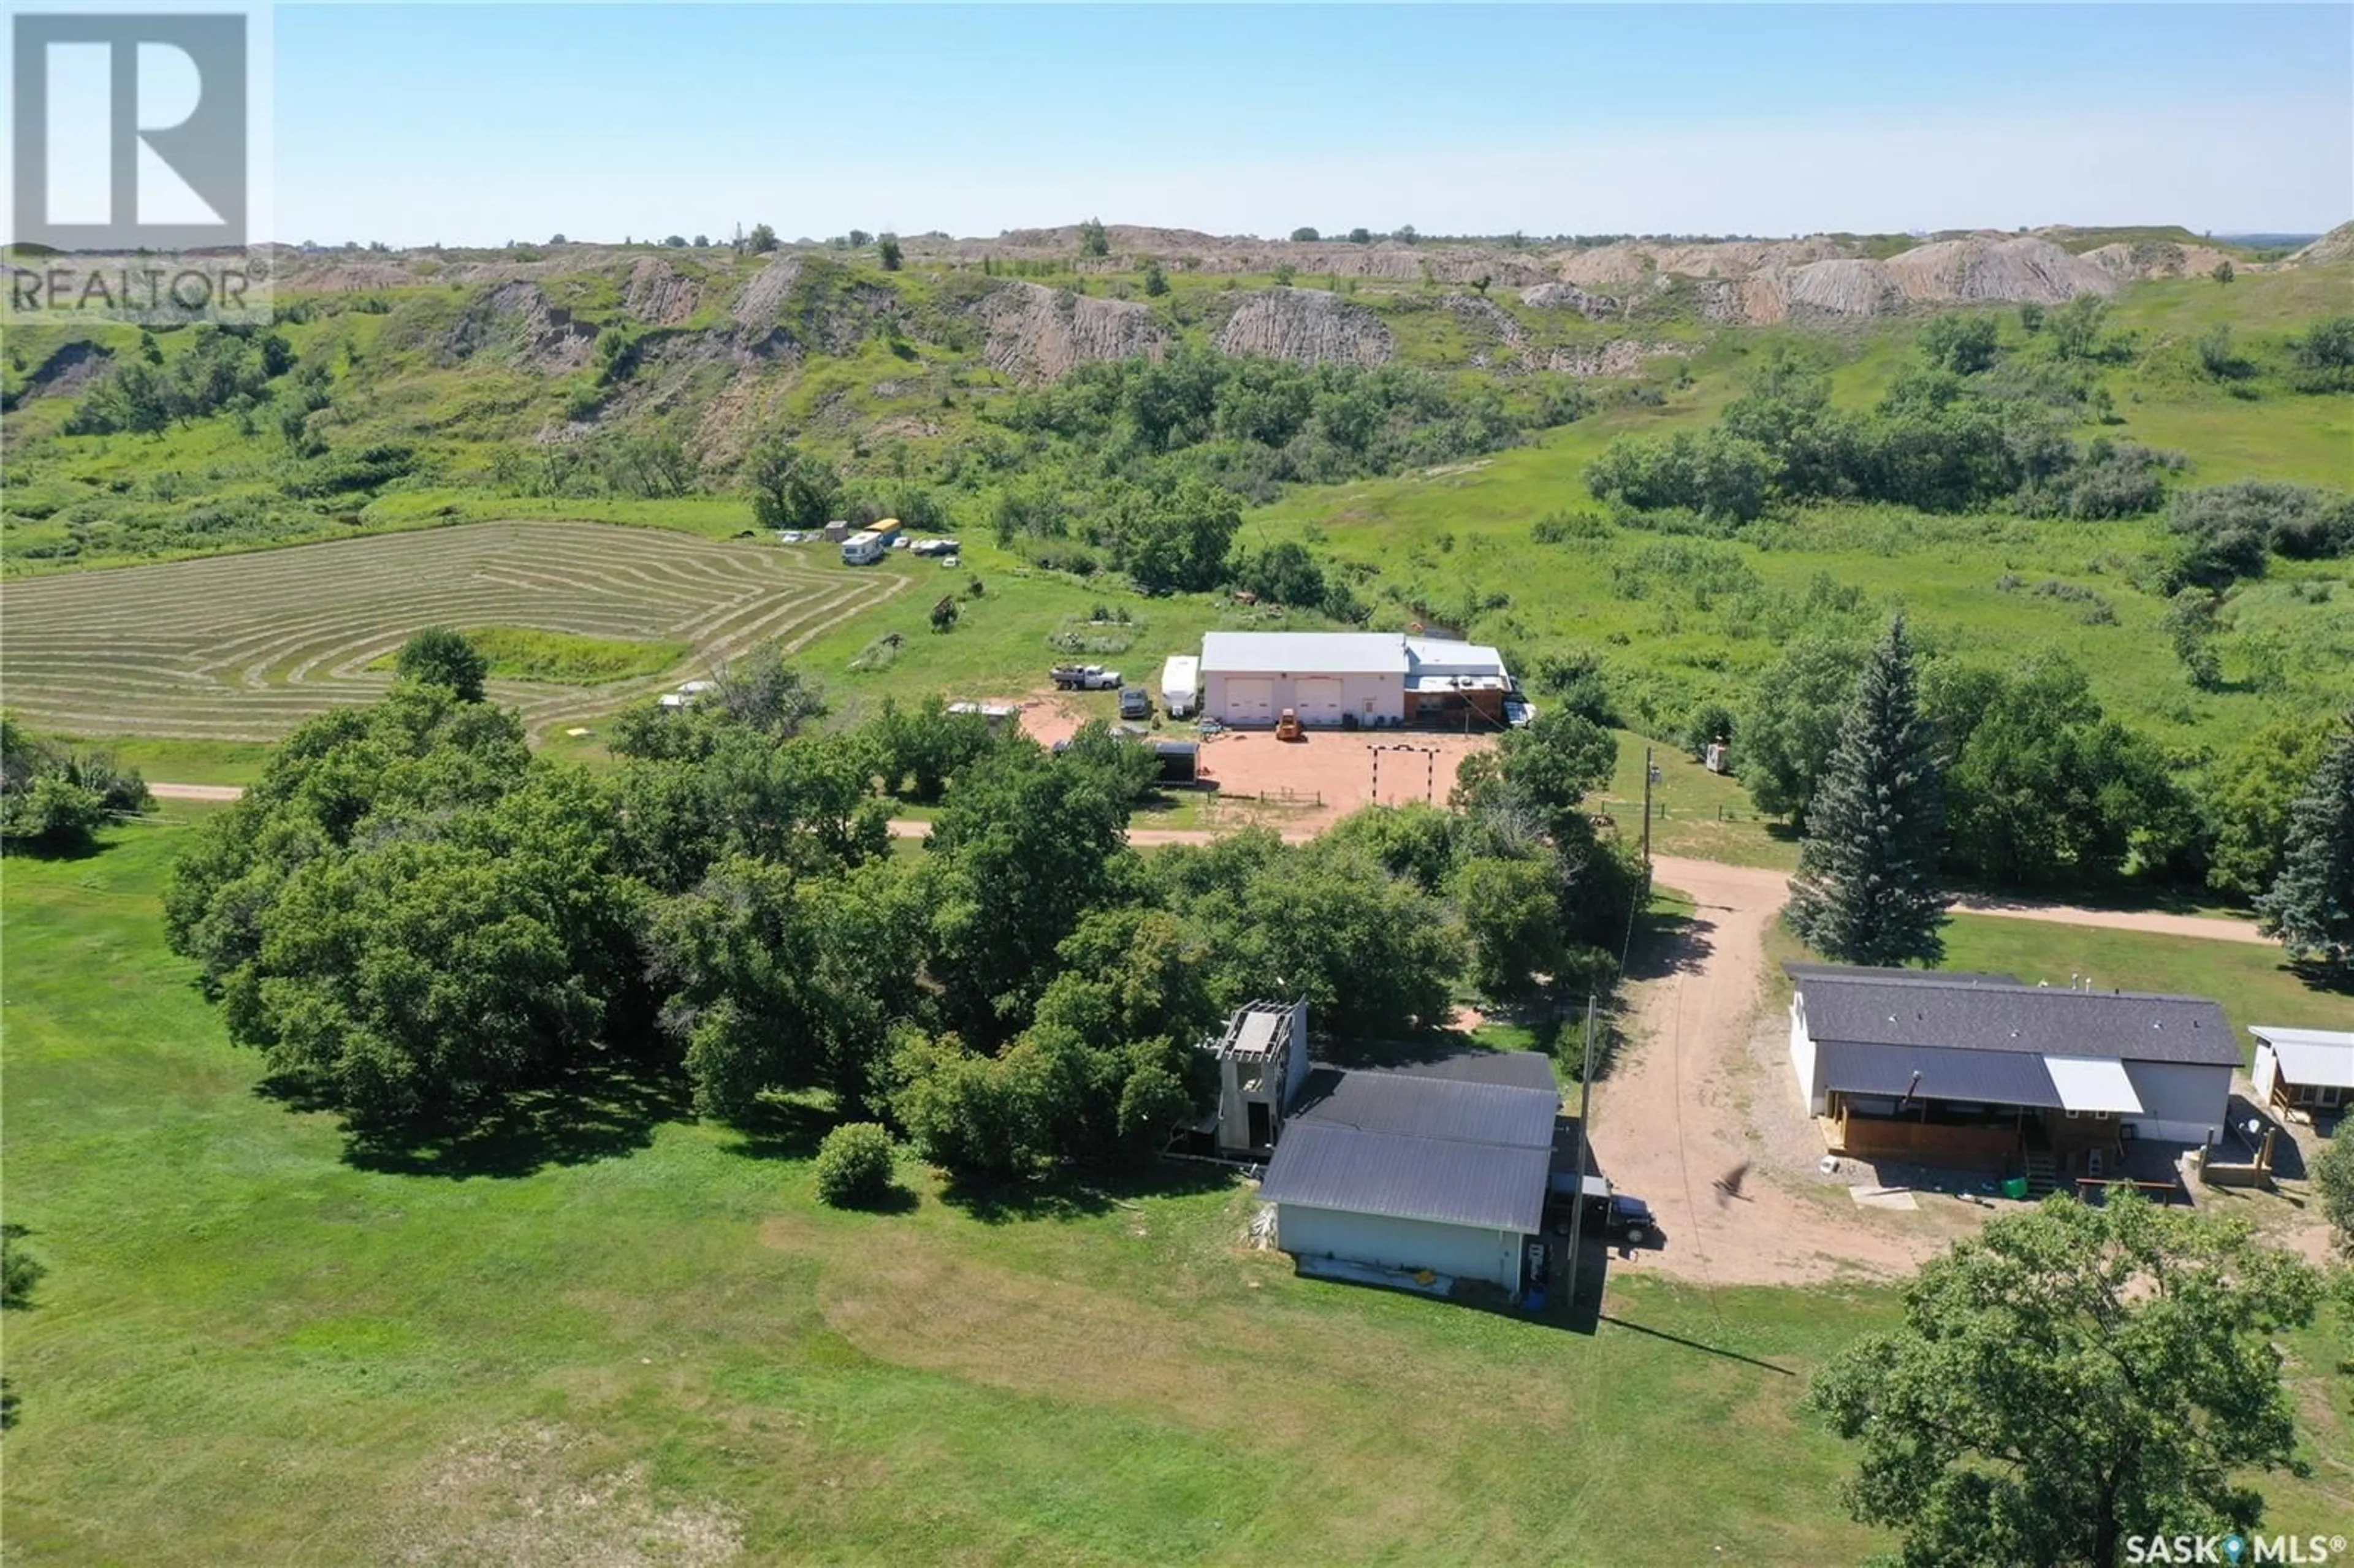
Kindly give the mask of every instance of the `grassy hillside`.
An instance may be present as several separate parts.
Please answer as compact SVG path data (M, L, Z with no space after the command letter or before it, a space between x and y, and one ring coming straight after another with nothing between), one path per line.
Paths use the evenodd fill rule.
M1101 534L1105 484L1185 465L1263 494L1273 488L1224 437L1168 458L1130 453L1115 436L1055 440L1003 423L1055 345L1057 312L1108 312L1172 348L1206 344L1232 316L1283 281L1329 287L1341 316L1299 330L1374 334L1460 398L1496 397L1530 429L1505 449L1339 484L1292 484L1244 518L1242 550L1295 539L1341 567L1377 626L1431 620L1507 644L1525 669L1566 651L1599 656L1633 726L1672 735L1697 701L1738 695L1784 638L1830 615L1862 621L1907 606L1930 650L1996 657L2057 649L2084 665L2112 712L2193 749L2354 697L2354 584L2343 562L2284 562L2234 589L2220 622L2221 683L2194 689L2160 627L2170 537L2158 514L2090 523L1852 503L1797 509L1726 539L1679 537L1598 520L1542 546L1531 529L1551 513L1594 514L1585 470L1618 437L1705 429L1775 353L1828 363L1840 408L1870 409L1915 361L1924 315L1748 327L1712 320L1703 280L1662 274L1595 319L1449 275L1487 252L1393 252L1424 277L1344 273L1373 252L1324 246L1331 272L1254 270L1257 251L1170 260L1155 295L1139 257L928 255L886 274L868 251L739 259L723 249L496 257L312 258L288 290L289 367L154 433L69 433L129 366L168 380L217 351L194 332L101 332L108 360L84 360L53 327L12 333L5 363L9 466L0 549L11 575L498 518L613 520L726 539L753 523L733 465L756 434L780 430L841 466L854 501L889 507L918 489L967 542L965 567L994 588L947 639L928 634L932 577L811 644L812 671L854 704L889 691L1016 694L1034 687L1055 630L1110 600L1143 620L1124 657L1144 668L1232 612L1205 595L1139 601L1122 583L1035 569L1036 541L991 542L998 503L1012 492L1058 495L1078 541ZM2110 305L2098 394L2075 438L2140 441L2183 456L2175 490L2255 477L2354 490L2354 397L2296 389L2287 343L2354 296L2354 270L2338 265L2130 284ZM2048 354L2009 307L1990 307L2009 357ZM1003 327L1002 290L1034 288L1039 314ZM1537 366L1574 364L1614 343L1626 353L1599 376ZM2232 373L2208 369L2200 344L2228 328ZM2071 249L2183 236L2067 235ZM886 666L869 645L894 631L904 641ZM598 636L599 626L560 622L542 631ZM144 717L90 727L169 728Z
M1858 410L1876 403L1914 355L1917 323L1853 335L1776 328L1720 336L1693 362L1691 386L1662 386L1658 402L1628 400L1469 469L1295 493L1250 518L1253 537L1306 539L1365 573L1361 591L1394 618L1419 613L1522 650L1522 662L1571 649L1596 653L1628 700L1628 717L1656 734L1670 734L1697 701L1736 696L1782 639L1851 593L1875 616L1905 606L1930 651L1996 657L2057 649L2084 665L2112 710L2168 738L2190 744L2228 736L2269 715L2339 705L2354 695L2354 579L2346 561L2274 562L2265 578L2238 587L2226 611L2223 686L2202 693L2188 683L2159 624L2167 600L2158 568L2173 546L2161 518L2041 521L2001 513L1932 515L1895 506L1849 503L1810 508L1727 539L1679 537L1606 521L1584 489L1585 467L1617 438L1706 428L1737 392L1744 368L1781 346L1829 361L1836 403ZM2354 397L2295 393L2263 373L2227 387L2186 367L2192 341L2221 323L2253 346L2345 301L2347 278L2317 271L2252 275L2226 288L2205 279L2143 283L2126 294L2110 319L2132 342L2131 355L2102 369L2115 422L2084 424L2078 437L2137 440L2185 454L2182 486L2260 478L2354 489ZM1564 510L1593 517L1561 543L1535 542L1538 520ZM2008 351L2025 353L2028 340L2013 313L1999 313Z

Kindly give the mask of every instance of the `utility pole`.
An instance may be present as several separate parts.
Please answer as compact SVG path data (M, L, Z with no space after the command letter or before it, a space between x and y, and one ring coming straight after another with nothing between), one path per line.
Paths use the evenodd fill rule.
M1584 1187L1588 1167L1588 1125L1594 1052L1596 1004L1593 993L1589 992L1585 1022L1577 1131L1576 1184L1574 1198L1565 1304L1574 1313L1582 1251L1582 1232L1587 1200Z
M1651 874L1651 839L1652 786L1656 772L1653 761L1653 748L1647 745L1645 755L1645 768L1642 838L1642 848L1647 887Z

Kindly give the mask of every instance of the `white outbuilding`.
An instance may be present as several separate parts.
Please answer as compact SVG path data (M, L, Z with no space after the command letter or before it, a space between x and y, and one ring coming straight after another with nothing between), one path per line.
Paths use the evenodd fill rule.
M2251 1078L2261 1102L2276 1113L2303 1118L2339 1117L2354 1100L2354 1033L2260 1024L2249 1028L2258 1041Z
M1205 634L1200 663L1204 714L1228 726L1273 725L1287 708L1309 726L1388 727L1416 720L1440 720L1467 714L1500 725L1514 684L1498 651L1485 645L1395 633L1215 631Z

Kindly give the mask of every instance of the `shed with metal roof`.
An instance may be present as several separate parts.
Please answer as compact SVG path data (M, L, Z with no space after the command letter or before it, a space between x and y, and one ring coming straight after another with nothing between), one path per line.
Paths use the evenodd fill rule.
M1496 648L1442 638L1373 632L1214 631L1204 634L1199 664L1203 713L1229 726L1273 724L1287 708L1310 726L1344 726L1376 728L1473 712L1490 723L1503 723L1503 702L1514 693L1514 682Z
M2256 1023L2249 1031L2258 1040L2251 1078L2260 1099L2276 1113L2303 1120L2338 1118L2354 1099L2354 1033Z
M1526 1240L1542 1229L1559 1100L1547 1066L1542 1088L1529 1073L1479 1072L1436 1063L1427 1070L1383 1071L1317 1069L1305 1086L1262 1181L1261 1197L1275 1205L1277 1245L1300 1257L1331 1257L1380 1268L1422 1270L1519 1287Z

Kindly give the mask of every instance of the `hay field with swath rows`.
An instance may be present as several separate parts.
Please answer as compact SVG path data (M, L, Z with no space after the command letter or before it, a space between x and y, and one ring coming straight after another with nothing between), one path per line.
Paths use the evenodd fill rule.
M49 733L269 740L326 708L375 701L393 677L371 665L424 626L527 628L619 640L684 642L695 651L685 662L659 675L588 686L492 679L493 699L517 708L534 732L653 694L763 641L798 645L892 596L907 579L887 570L852 571L833 563L831 546L796 549L705 539L662 530L581 523L483 524L13 582L0 589L6 635L0 652L0 694L20 721Z

